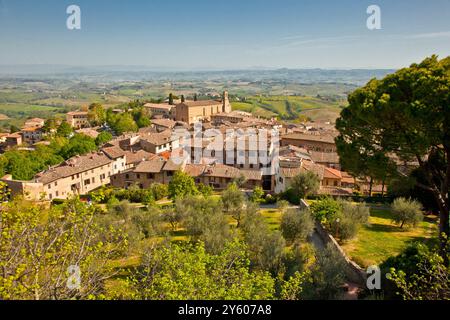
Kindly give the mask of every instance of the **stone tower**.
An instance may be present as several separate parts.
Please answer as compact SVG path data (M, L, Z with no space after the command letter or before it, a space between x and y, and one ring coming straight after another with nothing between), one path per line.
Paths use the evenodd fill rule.
M223 108L222 112L226 113L230 113L232 110L231 103L230 105L228 93L229 92L225 91L223 93Z

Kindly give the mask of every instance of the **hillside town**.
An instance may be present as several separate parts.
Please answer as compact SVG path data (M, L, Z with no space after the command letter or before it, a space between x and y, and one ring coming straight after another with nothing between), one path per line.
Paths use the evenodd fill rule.
M20 195L29 200L43 200L66 199L74 195L85 195L105 185L126 189L135 186L144 189L155 183L169 184L176 171L182 171L194 178L196 182L210 186L217 190L224 190L232 182L242 178L245 182L241 188L251 190L258 186L268 194L281 194L289 188L291 179L302 172L312 172L320 178L320 195L351 195L356 191L366 194L374 191L383 192L383 186L358 179L342 171L334 140L338 133L332 123L287 123L274 119L262 119L242 111L233 111L226 90L220 100L182 101L175 103L148 103L143 106L151 116L151 124L134 133L125 133L104 144L95 152L76 156L37 174L31 181L17 181L9 174L0 179L8 185L13 195ZM34 118L27 120L21 131L2 136L3 149L15 148L31 150L37 145L46 143L44 129L45 119ZM96 138L99 134L99 128L91 126L87 111L67 112L66 121L77 133ZM222 135L220 140L213 137L203 137L198 144L194 142L195 136L212 130ZM185 150L191 155L175 163L172 158ZM272 139L261 140L266 132L276 132L278 142ZM270 161L263 163L258 158L263 150ZM179 129L188 132L189 136L175 134ZM195 124L201 124L201 132L196 131ZM251 146L251 137L255 138L256 146ZM244 147L239 149L240 141ZM235 133L230 135L227 131Z

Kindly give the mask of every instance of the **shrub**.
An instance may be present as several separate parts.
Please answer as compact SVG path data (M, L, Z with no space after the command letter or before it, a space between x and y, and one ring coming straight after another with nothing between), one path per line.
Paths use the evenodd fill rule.
M321 223L330 227L333 222L339 217L341 212L342 212L342 208L339 202L329 197L327 197L313 203L310 207L312 213L317 221Z
M332 224L332 233L341 240L343 241L348 240L353 238L357 235L359 223L356 221L346 217L343 218L338 218L339 220L336 219Z
M318 176L313 172L307 171L308 172L301 173L293 178L290 187L293 191L296 196L300 199L306 198L308 195L316 193L319 189L320 185L320 180Z
M264 192L262 188L257 186L253 191L251 196L249 198L250 201L256 203L258 203L262 201L264 194Z
M164 184L155 183L151 185L150 190L152 191L154 199L157 201L158 201L168 196L168 186Z
M281 223L281 227L282 233L285 239L290 242L294 242L297 240L303 240L312 234L314 226L314 222L312 216L310 212L306 210L299 211L295 209L291 209L286 212L282 217Z
M369 208L364 204L355 204L347 201L339 200L335 200L331 198L323 198L323 199L313 203L310 208L313 213L316 220L323 224L333 235L341 240L348 240L354 238L357 234L360 225L368 223L370 212Z
M340 204L342 208L342 211L345 217L360 224L367 224L369 220L370 214L370 209L363 203L361 203L355 204L348 201L339 201Z
M179 171L175 173L175 174L169 184L168 189L169 196L171 199L175 199L179 197L184 197L190 195L194 195L199 194L194 180L191 176L183 172Z
M213 193L213 188L211 186L201 183L197 185L198 192L199 191L203 196L207 197L211 196Z

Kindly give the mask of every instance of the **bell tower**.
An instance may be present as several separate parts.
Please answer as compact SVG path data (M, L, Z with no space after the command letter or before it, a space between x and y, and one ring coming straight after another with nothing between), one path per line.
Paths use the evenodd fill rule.
M230 104L229 100L229 96L227 91L224 91L223 94L223 103L222 112L226 113L230 113L232 110L231 104Z

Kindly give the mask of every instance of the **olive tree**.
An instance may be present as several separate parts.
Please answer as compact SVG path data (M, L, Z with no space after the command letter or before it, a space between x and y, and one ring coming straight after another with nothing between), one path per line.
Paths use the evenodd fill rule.
M418 201L414 200L410 200L403 198L395 199L391 207L393 215L393 219L402 229L405 225L414 227L423 220L422 206Z

